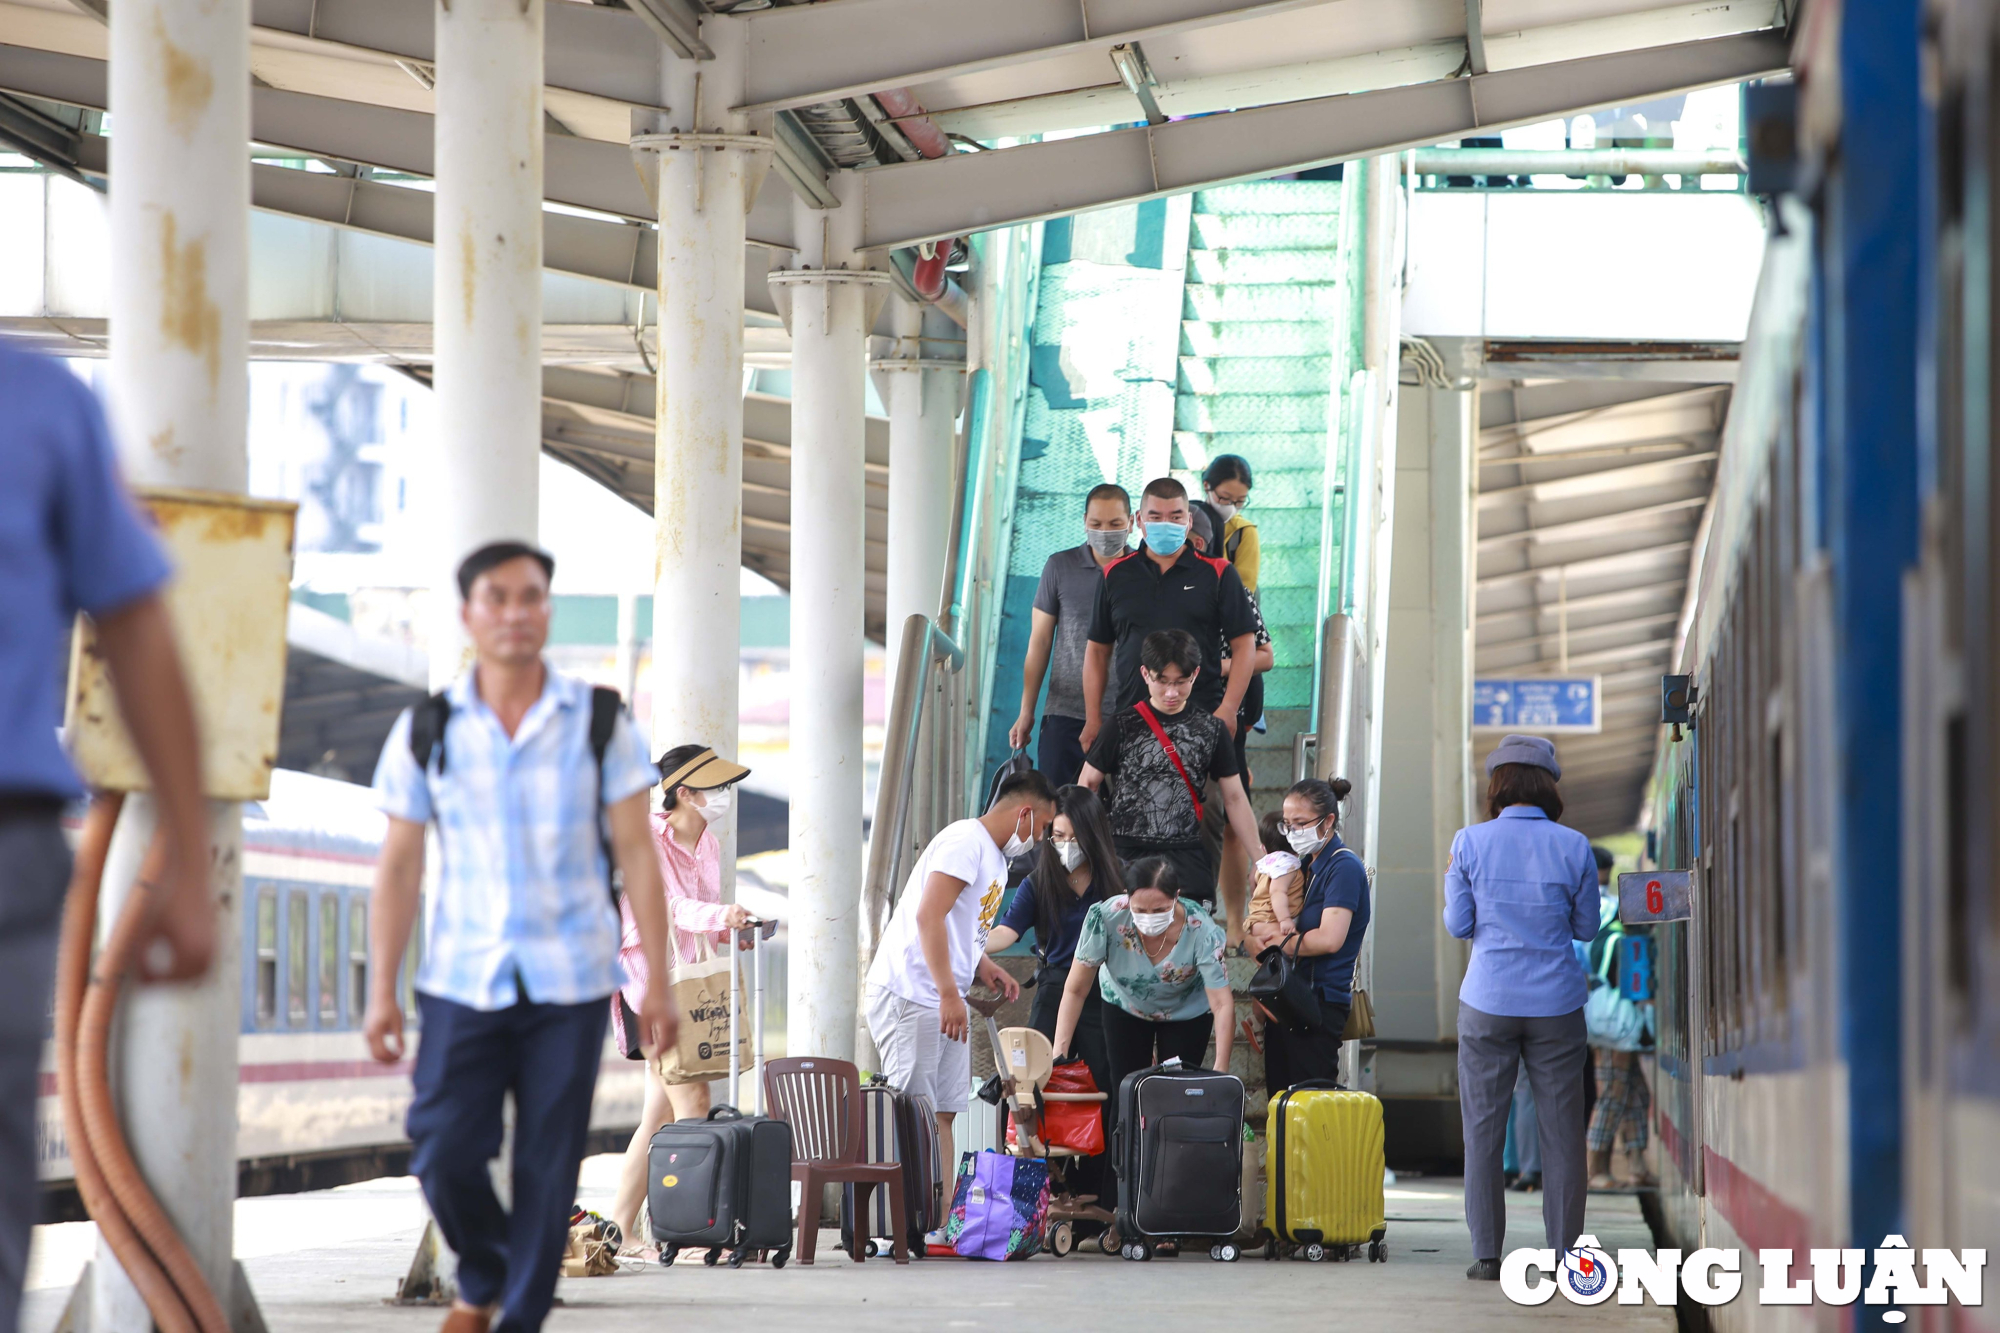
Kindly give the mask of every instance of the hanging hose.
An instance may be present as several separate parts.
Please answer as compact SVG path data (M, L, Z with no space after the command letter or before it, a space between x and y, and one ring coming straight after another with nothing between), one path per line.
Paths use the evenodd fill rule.
M58 959L56 1022L58 1088L79 1194L116 1258L145 1301L161 1333L229 1333L229 1321L192 1256L139 1173L119 1125L110 1091L108 1063L109 1032L121 986L146 923L148 886L157 875L163 850L157 835L94 968L91 953L104 868L124 798L101 793L87 812L64 913Z

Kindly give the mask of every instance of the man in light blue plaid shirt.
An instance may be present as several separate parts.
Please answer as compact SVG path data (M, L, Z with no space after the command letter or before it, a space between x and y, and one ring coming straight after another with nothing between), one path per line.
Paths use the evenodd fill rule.
M647 789L660 780L629 717L618 709L599 766L592 745L593 687L549 668L540 656L550 630L552 557L520 542L481 547L460 565L461 616L476 651L476 665L434 700L402 715L390 734L374 777L379 803L390 819L372 895L370 998L364 1026L375 1059L394 1063L404 1054L403 1016L394 987L418 906L427 823L436 822L442 858L416 990L422 1023L407 1130L413 1143L412 1166L445 1239L458 1255L458 1294L444 1333L530 1332L539 1329L553 1301L603 1047L611 993L621 984L619 918L610 889L604 828L627 890L649 965L649 983L638 1015L642 1044L649 1052L674 1040L678 1019L667 987L665 898L647 824ZM487 1169L502 1142L502 1103L511 1091L516 1109L511 1217L498 1203Z

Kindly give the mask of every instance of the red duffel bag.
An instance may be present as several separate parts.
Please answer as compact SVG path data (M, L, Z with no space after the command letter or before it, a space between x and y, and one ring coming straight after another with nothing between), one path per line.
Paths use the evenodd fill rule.
M1066 1148L1085 1156L1101 1154L1105 1148L1101 1101L1075 1102L1050 1100L1045 1103L1043 1138L1050 1146ZM1086 1094L1099 1092L1087 1064L1079 1059L1069 1063L1054 1065L1045 1089L1046 1093ZM1014 1125L1009 1123L1008 1142L1015 1142Z

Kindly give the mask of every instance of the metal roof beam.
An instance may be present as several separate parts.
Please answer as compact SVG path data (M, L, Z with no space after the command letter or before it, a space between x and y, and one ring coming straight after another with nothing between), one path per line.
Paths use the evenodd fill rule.
M1588 518L1541 526L1480 538L1477 545L1480 552L1523 543L1543 543L1583 538L1609 531L1621 531L1656 520L1677 518L1706 506L1709 496L1705 493L1698 496L1597 515Z
M1540 121L1578 109L1651 97L1775 73L1787 68L1788 48L1782 32L1759 32L1493 72L1459 79L1271 105L1125 130L876 168L861 172L865 212L861 249L886 249L1419 146L1486 130ZM842 4L792 8L836 12Z
M1553 617L1566 605L1569 614L1594 611L1662 598L1672 598L1677 604L1685 594L1685 579L1677 576L1671 580L1645 583L1613 591L1568 599L1566 603L1538 601L1525 606L1482 614L1475 620L1475 629L1532 616L1538 621L1544 616Z
M1601 489L1621 489L1628 486L1658 484L1665 474L1678 468L1713 463L1720 455L1715 451L1701 451L1618 466L1594 469L1513 486L1479 490L1477 498L1479 508L1528 501L1540 502L1572 498Z
M1682 572L1676 578L1685 583L1685 559L1692 551L1693 541L1683 540L1584 560L1540 566L1482 577L1477 582L1478 591L1524 583L1534 583L1564 575L1570 578L1600 577L1626 569L1654 565L1663 560L1679 557L1683 560Z
M1323 0L1036 0L833 0L829 3L779 6L743 15L748 32L743 110L774 110L1034 61L1109 51L1112 46L1237 20L1332 6Z
M1679 610L1656 615L1606 623L1569 627L1566 636L1571 642L1679 622ZM1565 636L1560 633L1537 633L1528 636L1502 640L1475 642L1475 653L1558 642Z

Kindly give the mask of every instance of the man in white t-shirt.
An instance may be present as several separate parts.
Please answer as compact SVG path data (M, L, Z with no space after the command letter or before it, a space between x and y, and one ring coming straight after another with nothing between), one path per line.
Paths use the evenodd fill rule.
M953 823L935 835L913 868L867 976L866 1019L888 1080L905 1091L926 1093L936 1105L942 1161L955 1164L952 1121L968 1105L970 1085L969 1019L964 994L977 980L999 989L1010 1001L1019 997L1019 984L984 955L984 944L1006 891L1009 862L1045 836L1056 814L1055 794L1042 774L1031 770L1005 778L987 814Z

